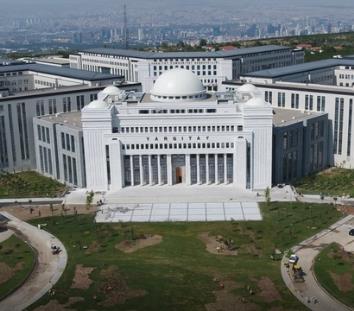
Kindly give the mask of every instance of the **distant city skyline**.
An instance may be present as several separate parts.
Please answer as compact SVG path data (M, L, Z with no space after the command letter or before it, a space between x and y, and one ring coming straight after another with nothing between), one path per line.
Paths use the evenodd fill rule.
M0 54L19 50L27 52L40 51L47 51L51 49L73 49L91 46L112 45L118 47L125 47L123 6L127 4L127 26L129 37L129 44L131 48L159 46L163 43L172 44L179 42L195 45L203 38L211 43L218 43L252 39L354 31L354 2L350 0L343 0L335 4L330 0L300 0L295 2L288 0L240 0L236 2L232 0L215 1L211 0L133 0L129 1L119 0L103 0L99 1L87 0L64 0L52 2L48 0L2 0L2 9L0 13Z

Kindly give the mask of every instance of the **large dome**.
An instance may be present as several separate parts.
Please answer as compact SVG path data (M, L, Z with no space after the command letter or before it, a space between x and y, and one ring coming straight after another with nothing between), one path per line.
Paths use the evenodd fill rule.
M173 69L163 73L156 81L152 90L151 89L151 94L154 99L161 100L174 100L185 99L195 99L199 97L204 97L205 91L202 83L196 75L192 72L188 70L184 69Z
M84 108L91 109L105 109L107 108L107 104L102 100L95 100L93 101L88 105Z
M119 96L121 94L121 90L115 86L113 85L109 85L111 86L107 86L102 92L102 94L110 96Z

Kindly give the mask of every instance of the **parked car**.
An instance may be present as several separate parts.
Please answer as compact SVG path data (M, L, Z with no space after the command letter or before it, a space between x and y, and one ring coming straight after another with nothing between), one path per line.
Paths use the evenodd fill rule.
M289 261L287 261L291 264L292 264L296 265L299 260L299 258L296 254L292 254L289 258Z

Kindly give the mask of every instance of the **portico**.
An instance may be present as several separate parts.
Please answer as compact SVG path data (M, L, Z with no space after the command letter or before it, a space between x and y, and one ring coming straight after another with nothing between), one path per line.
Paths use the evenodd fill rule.
M174 154L128 155L124 156L124 186L165 185L173 185L177 184L196 185L225 184L230 184L234 182L234 155L231 153L215 154L188 154L182 155Z

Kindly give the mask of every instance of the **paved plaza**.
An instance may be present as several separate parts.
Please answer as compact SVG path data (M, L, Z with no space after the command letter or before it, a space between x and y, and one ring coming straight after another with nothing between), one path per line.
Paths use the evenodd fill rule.
M141 203L133 204L127 203L103 205L97 213L96 218L96 222L100 223L123 222L168 222L187 221L191 222L206 221L229 221L233 220L240 221L258 221L263 220L257 202L228 202L226 203L155 203L145 204Z

